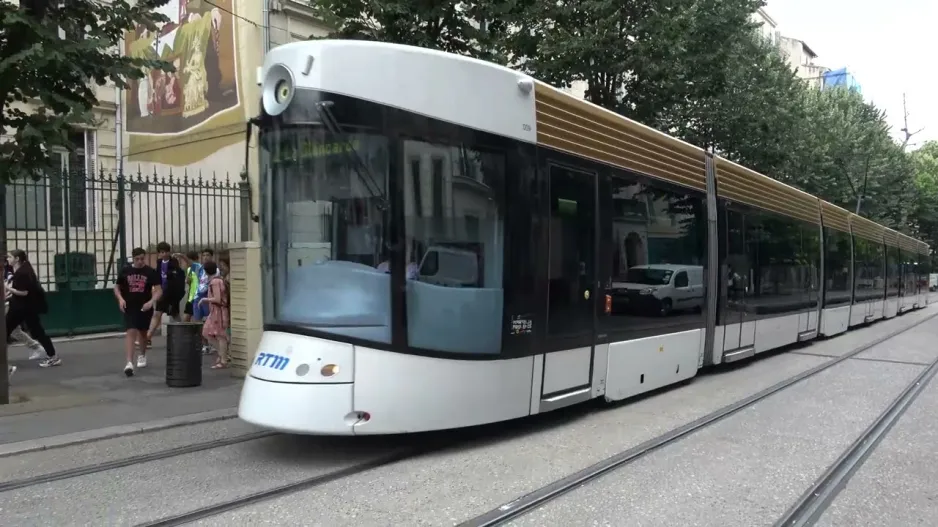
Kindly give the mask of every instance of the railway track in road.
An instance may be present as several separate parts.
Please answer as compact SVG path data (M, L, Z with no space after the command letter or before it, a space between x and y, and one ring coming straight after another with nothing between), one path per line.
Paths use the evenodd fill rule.
M168 459L179 456L229 446L279 435L275 432L267 431L260 431L236 436L191 444L150 453L137 455L110 461L106 461L40 475L3 482L0 482L0 493L8 492L41 484L45 484L131 466L139 464Z
M775 527L810 527L816 523L844 488L850 479L868 458L900 418L922 392L938 371L938 358L916 377L906 388L866 430L841 455L776 523Z
M780 382L759 392L581 470L461 523L458 527L474 527L502 525L540 508L556 498L712 425L767 398L936 318L936 313ZM433 434L418 441L417 445L391 449L376 456L345 467L202 507L141 523L137 527L162 527L184 525L273 499L316 488L326 484L414 458L467 441L466 435ZM779 527L812 525L863 461L924 386L938 371L938 360L923 372L843 456L820 478L775 526ZM173 448L0 483L0 494L33 486L65 480L199 452L282 435L275 432L261 431Z
M461 523L456 527L491 527L503 525L542 507L551 501L650 454L693 434L874 347L913 329L926 322L935 319L937 313L859 347L732 404L723 407L696 420L651 439L635 447L623 451L570 475L543 486L529 493ZM791 526L806 527L813 524L849 478L901 414L938 370L938 361L931 364L889 407L882 415L805 494L779 522L776 527Z

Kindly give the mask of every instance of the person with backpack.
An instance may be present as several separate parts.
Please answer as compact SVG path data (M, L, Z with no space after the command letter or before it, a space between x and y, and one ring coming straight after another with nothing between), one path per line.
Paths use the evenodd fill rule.
M211 369L219 369L227 367L229 361L228 352L228 329L230 325L230 316L228 310L228 290L226 281L218 272L217 263L210 261L202 265L209 279L206 296L200 299L201 307L209 312L205 320L202 331L203 338L211 344L217 352L217 360Z
M23 342L30 351L29 360L38 360L46 355L40 344L27 333L20 326L13 329L11 336L13 342ZM13 268L9 261L9 254L4 264L5 300L5 312L9 312L10 299L13 295L9 292L13 275Z
M14 272L8 290L11 294L9 308L6 314L6 336L9 340L15 328L21 325L25 326L32 336L45 350L47 358L39 363L41 367L51 367L61 365L61 360L57 355L53 342L46 333L41 321L40 316L48 311L45 293L24 250L17 249L10 252Z

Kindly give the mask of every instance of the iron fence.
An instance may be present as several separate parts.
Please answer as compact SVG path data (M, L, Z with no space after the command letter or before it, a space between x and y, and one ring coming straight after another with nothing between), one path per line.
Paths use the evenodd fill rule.
M250 186L242 175L182 171L165 175L139 169L129 175L103 171L90 175L83 172L48 173L38 179L12 182L2 186L4 212L0 217L7 250L18 248L26 251L49 296L49 313L45 316L48 330L55 335L90 333L121 328L121 318L111 293L117 274L134 247L142 247L152 253L160 241L168 242L176 252L200 251L206 247L222 254L230 243L249 239Z

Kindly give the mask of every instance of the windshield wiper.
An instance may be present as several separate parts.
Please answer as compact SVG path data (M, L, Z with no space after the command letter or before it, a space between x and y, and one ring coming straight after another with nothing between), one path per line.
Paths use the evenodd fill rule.
M384 211L388 210L388 202L385 194L377 183L375 176L343 130L331 111L332 101L322 101L316 103L322 122L329 132L344 142L346 147L343 152L351 162L357 174L371 196L378 198L379 202L377 205L380 210Z

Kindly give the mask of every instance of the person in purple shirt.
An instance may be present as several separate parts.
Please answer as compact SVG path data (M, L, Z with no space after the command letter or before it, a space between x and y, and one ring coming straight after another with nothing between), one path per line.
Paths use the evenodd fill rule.
M157 243L158 257L155 268L160 277L163 293L155 305L154 312L147 335L148 344L156 330L160 327L164 313L168 315L174 320L179 318L181 301L185 295L185 274L172 254L172 247L165 241Z

